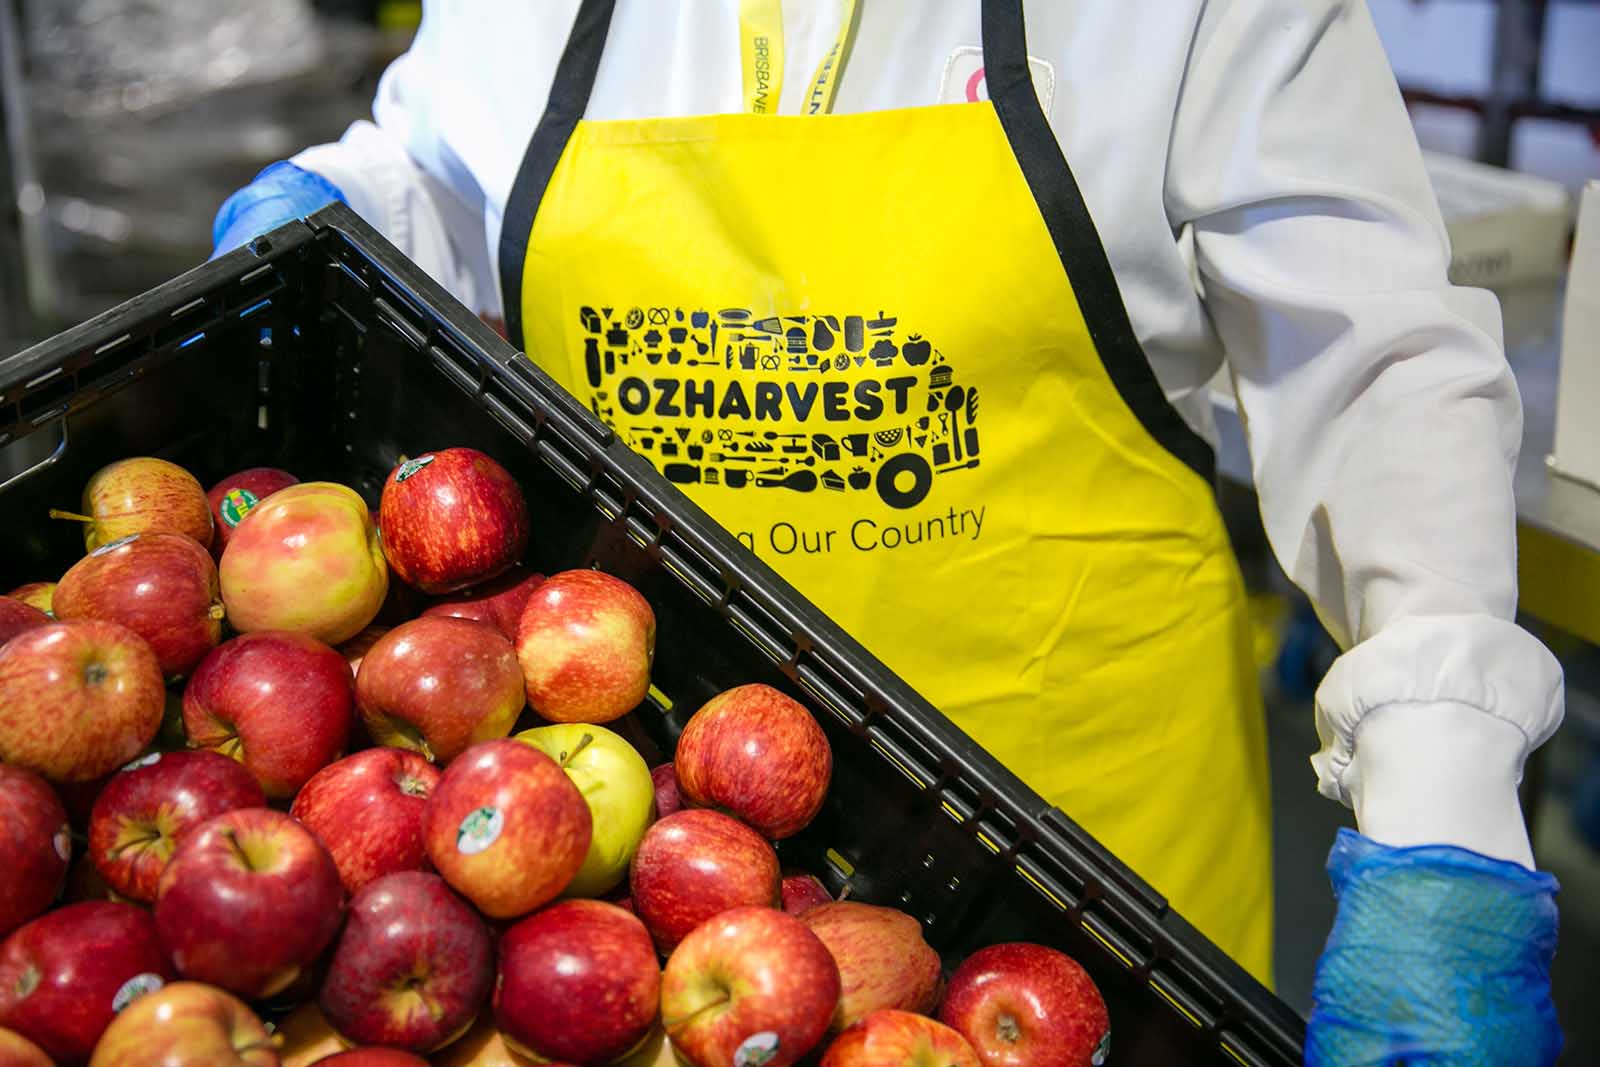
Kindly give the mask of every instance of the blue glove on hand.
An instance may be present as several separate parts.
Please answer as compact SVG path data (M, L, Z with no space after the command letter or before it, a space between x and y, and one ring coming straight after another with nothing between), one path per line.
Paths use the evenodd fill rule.
M339 188L320 176L286 161L273 164L265 169L248 185L232 194L221 206L213 224L214 258L243 244L255 237L285 223L308 215L336 200L343 202L347 199Z
M1562 1038L1551 997L1549 972L1557 939L1556 879L1449 845L1391 849L1348 830L1341 830L1327 862L1339 910L1316 973L1306 1052L1306 1067L1357 1067L1403 1063L1409 1067L1549 1067L1562 1049Z

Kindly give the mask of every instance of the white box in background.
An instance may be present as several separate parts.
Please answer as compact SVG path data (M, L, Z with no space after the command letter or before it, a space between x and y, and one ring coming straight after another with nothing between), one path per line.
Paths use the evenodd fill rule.
M1572 200L1565 187L1556 182L1439 153L1424 153L1425 163L1441 209L1452 246L1451 281L1460 285L1493 288L1530 283L1559 281L1566 268L1567 245L1572 218Z
M1547 462L1551 472L1600 490L1600 181L1591 181L1582 194L1578 229L1566 291L1554 449Z

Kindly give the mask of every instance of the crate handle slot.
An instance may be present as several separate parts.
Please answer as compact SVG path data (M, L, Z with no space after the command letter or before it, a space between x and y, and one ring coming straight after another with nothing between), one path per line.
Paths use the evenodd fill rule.
M56 464L64 456L69 444L69 430L67 417L63 415L59 420L60 440L55 449L47 456L21 471L0 482L0 494L4 493L14 485Z

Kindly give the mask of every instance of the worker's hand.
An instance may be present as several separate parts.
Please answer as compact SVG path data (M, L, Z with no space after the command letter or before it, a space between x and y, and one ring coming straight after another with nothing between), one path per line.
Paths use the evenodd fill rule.
M275 227L310 214L336 200L344 201L345 197L337 187L319 175L287 162L280 162L267 167L248 185L231 195L222 205L213 223L214 258Z
M1551 997L1549 971L1557 936L1556 880L1549 875L1448 845L1392 849L1346 829L1340 832L1327 864L1338 902L1337 918L1317 969L1306 1053L1306 1067L1356 1067L1397 1064L1465 1067L1546 1067L1554 1062L1563 1044Z

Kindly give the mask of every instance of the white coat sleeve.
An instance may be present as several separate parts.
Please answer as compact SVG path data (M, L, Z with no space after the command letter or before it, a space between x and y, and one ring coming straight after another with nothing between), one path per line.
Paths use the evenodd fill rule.
M1448 242L1410 123L1368 12L1362 0L1210 0L1202 10L1175 120L1167 178L1167 206L1175 230L1192 226L1205 307L1224 345L1244 420L1266 530L1276 555L1345 651L1318 690L1315 713L1322 747L1312 760L1322 793L1353 806L1363 832L1388 845L1447 843L1531 865L1532 857L1516 794L1524 758L1555 731L1563 712L1561 669L1546 647L1515 624L1515 514L1511 479L1522 433L1519 397L1502 348L1498 303L1491 294L1447 284Z
M442 78L438 18L426 14L410 50L393 62L382 76L373 106L374 121L356 121L338 142L310 147L292 158L296 165L320 174L342 190L351 208L467 307L476 312L498 313L500 303L485 230L483 193L467 169L452 158L441 135L436 92L430 89Z

